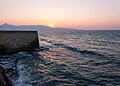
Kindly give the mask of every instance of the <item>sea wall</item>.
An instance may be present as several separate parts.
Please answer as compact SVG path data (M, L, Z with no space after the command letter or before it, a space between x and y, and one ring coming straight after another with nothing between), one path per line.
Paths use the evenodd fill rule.
M7 53L19 51L28 51L33 50L37 48L39 48L39 44L38 35L37 31L0 31L0 54L3 53Z

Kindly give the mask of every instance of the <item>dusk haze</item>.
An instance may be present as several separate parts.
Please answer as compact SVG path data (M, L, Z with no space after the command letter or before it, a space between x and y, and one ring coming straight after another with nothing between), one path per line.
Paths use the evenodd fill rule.
M0 86L120 86L120 0L0 0Z
M44 25L56 28L69 28L88 29L120 29L120 0L0 0L0 24L7 23L15 25Z

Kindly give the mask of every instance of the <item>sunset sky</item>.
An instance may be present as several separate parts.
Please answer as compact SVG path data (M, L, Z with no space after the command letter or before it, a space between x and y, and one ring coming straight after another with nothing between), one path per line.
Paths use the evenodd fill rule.
M10 24L19 25L45 25L53 27L57 27L74 28L120 28L120 0L0 0L0 24L2 24L6 22Z

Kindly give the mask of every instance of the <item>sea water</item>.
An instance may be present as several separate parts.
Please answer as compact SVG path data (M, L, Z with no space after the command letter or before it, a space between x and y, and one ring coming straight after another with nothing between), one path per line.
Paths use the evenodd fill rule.
M17 70L13 72L16 74L12 74L8 72L8 76L13 80L14 86L120 86L120 31L113 31L115 30L107 31L99 31L95 30L91 31L87 30L88 31L82 30L76 30L58 29L54 29L52 30L45 30L39 31L39 33L40 47L44 47L45 49L46 50L39 51L35 51L27 52L21 51L15 54L9 55L0 55L0 65L7 69L12 68Z

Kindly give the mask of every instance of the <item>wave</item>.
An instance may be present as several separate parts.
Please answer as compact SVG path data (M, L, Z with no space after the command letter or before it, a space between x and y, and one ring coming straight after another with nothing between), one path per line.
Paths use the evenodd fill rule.
M53 45L62 47L67 48L67 49L72 51L81 53L82 54L87 54L100 56L105 56L102 54L98 53L94 51L86 50L81 50L80 48L69 46L65 44L59 43L55 43L57 44L53 44Z
M49 48L54 46L52 44L45 41L40 41L40 47L48 47Z
M25 82L27 82L31 79L27 76L27 72L26 74L25 71L24 65L19 64L18 66L17 64L17 69L19 76L19 78L18 79L14 81L14 86L33 86L31 85Z

